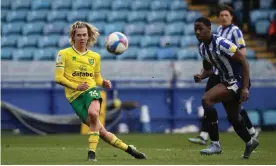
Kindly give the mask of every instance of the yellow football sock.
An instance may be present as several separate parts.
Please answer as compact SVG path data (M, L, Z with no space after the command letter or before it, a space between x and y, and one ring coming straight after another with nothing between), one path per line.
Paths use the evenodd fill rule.
M113 134L112 139L110 143L112 145L115 147L120 149L126 151L128 147L128 145L123 142L123 141L119 139Z
M96 152L97 145L99 141L99 132L88 132L89 138L88 137L89 146L89 150L95 152Z

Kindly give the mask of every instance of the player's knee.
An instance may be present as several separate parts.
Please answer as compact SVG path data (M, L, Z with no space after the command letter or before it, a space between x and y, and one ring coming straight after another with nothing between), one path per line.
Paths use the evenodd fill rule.
M97 120L99 115L98 111L96 110L89 110L88 113L89 118L92 120Z
M213 105L211 100L210 97L209 97L206 95L205 94L202 98L202 104L205 110L206 107L212 107L212 105Z

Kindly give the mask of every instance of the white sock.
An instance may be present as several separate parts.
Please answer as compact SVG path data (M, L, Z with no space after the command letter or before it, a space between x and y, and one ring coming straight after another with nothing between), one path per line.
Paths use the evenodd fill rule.
M202 131L201 133L200 131L200 135L204 140L208 140L208 136L209 136L208 132L206 132Z
M250 134L255 134L256 131L254 127L250 127L252 128L248 129L249 134L252 135Z
M245 144L252 144L253 140L251 137L250 141L249 141Z
M218 141L211 141L212 143L217 145L220 146L220 142Z

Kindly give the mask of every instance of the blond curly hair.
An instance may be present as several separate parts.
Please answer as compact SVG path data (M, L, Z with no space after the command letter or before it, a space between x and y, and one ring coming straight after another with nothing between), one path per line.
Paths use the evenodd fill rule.
M73 44L74 46L75 40L74 42L74 38L76 30L76 29L81 28L87 28L88 32L88 40L86 46L88 47L92 46L96 43L97 39L98 36L100 35L98 29L94 26L91 24L84 22L79 21L75 22L75 23L71 25L69 32L69 41L72 47Z

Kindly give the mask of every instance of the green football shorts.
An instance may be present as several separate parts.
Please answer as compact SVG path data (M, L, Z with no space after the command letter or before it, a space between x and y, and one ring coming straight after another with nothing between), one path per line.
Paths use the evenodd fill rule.
M82 122L86 124L88 116L88 109L90 105L93 100L99 100L100 104L102 103L102 99L99 90L95 88L91 88L83 93L74 100L71 103L72 106L75 112L80 118Z

